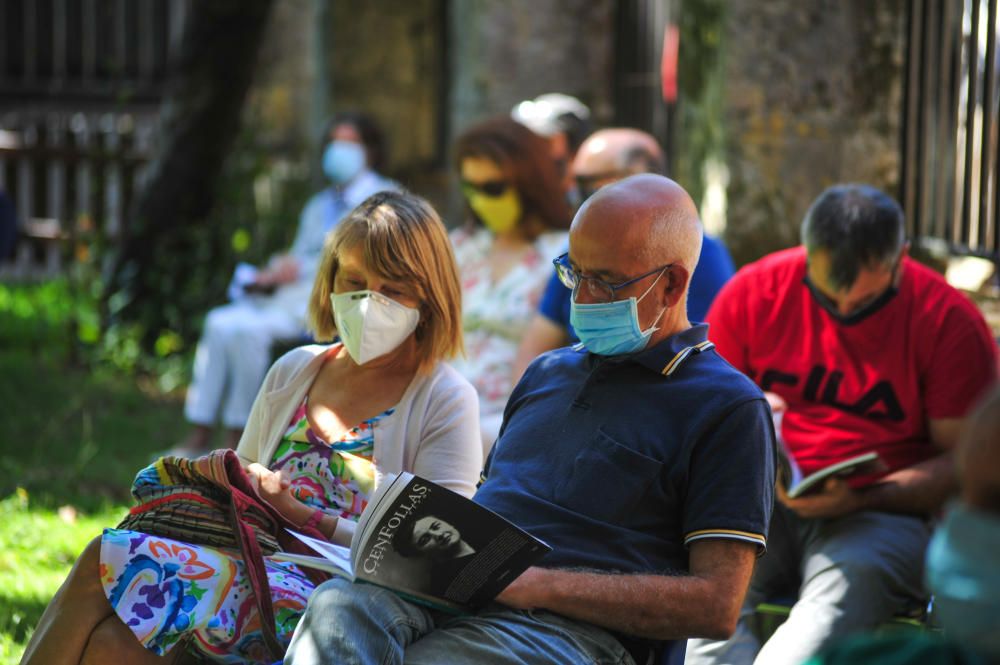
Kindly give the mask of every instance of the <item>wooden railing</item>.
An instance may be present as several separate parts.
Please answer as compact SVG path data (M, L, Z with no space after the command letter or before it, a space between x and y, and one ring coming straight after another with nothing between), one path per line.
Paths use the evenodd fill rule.
M111 239L121 232L143 163L151 153L157 128L156 112L167 81L170 56L179 39L190 0L0 0L0 188L13 200L21 236L15 259L0 263L0 277L44 277L59 271L69 243L65 242L81 229L96 231Z
M156 118L153 112L94 113L59 111L9 113L1 119L6 139L0 148L0 186L12 199L19 224L20 237L14 258L0 265L0 278L44 278L60 272L69 239L81 232L98 233L107 241L112 241L120 234L144 164L151 153L156 129Z

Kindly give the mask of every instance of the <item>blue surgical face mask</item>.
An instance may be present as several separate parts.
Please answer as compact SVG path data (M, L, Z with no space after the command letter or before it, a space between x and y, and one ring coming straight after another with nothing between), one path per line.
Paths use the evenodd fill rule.
M341 185L347 183L360 173L365 166L366 156L363 146L357 142L335 140L326 147L322 160L323 171L334 185Z
M1000 516L976 510L961 504L957 504L951 508L932 539L928 548L925 573L927 585L934 594L934 608L949 636L973 649L1000 657L1000 559L996 556L1000 550Z
M637 308L638 304L654 287L662 275L662 271L640 298L633 297L608 303L580 304L576 302L576 292L572 296L570 321L577 335L583 344L590 352L600 355L609 356L633 353L644 349L651 335L657 330L655 326L666 310L665 307L645 332L640 327Z

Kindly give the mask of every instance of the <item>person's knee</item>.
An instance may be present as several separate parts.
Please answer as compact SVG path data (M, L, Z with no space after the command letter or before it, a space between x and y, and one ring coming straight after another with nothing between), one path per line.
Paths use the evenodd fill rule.
M429 618L423 610L411 605L392 592L377 586L362 584L353 584L342 578L335 578L320 585L310 597L305 614L296 632L298 639L308 639L321 644L344 639L349 640L361 633L381 636L380 639L390 639L402 643L412 642L415 634L430 627Z
M265 368L270 359L271 345L273 341L273 337L266 325L251 319L245 319L238 321L229 322L225 330L219 333L225 337L226 343L239 350L242 355L256 353L265 364Z
M204 331L206 335L211 334L217 334L229 327L226 324L231 318L223 308L213 308L207 313L204 324Z
M326 617L354 611L366 601L360 597L363 586L351 584L340 578L334 578L320 585L310 597L307 608L308 614Z
M82 565L87 567L92 568L96 571L99 566L101 548L103 537L101 534L91 539L86 545L78 558L78 565Z
M826 604L850 604L868 596L883 594L886 586L886 577L884 566L869 558L840 560L819 571L808 580L803 588L804 600L822 602Z
M162 660L146 650L139 644L134 635L124 624L117 615L112 614L99 623L94 629L88 641L80 665L91 665L104 664L122 661L123 657L130 652L138 656L142 663L152 663ZM129 662L136 662L135 658L129 658Z
M875 627L901 610L904 603L902 595L894 591L895 586L886 567L876 559L862 557L857 559L839 562L837 566L816 577L806 587L795 608L795 613L808 622L824 627L822 632L830 638L856 631Z
M66 584L77 591L94 591L98 590L103 594L103 588L100 575L100 563L102 536L96 536L84 548L70 572Z
M228 306L211 309L206 316L203 335L212 339L231 340L240 338L250 334L256 334L260 326L257 319L252 313L235 309Z

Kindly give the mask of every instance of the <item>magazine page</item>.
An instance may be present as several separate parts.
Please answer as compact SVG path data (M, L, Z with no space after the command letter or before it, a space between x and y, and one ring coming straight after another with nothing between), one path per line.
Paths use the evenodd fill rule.
M373 495L368 506L359 519L350 549L328 541L314 538L290 529L286 530L321 556L312 556L288 552L275 552L272 558L326 571L354 580L354 567L355 555L359 542L363 542L365 526L373 514L377 514L380 504L385 509L395 495L402 490L411 475L405 472L399 476L388 474Z
M350 549L327 541L314 538L290 529L285 529L302 542L322 556L312 556L288 552L275 552L270 557L280 561L286 561L300 565L323 570L352 580L354 579Z
M456 606L466 610L484 604L493 598L522 572L550 550L548 546L495 513L445 488L413 475L392 501L378 505L372 515L355 561L356 579L391 588L410 596L443 600L446 606Z
M886 467L877 452L872 451L838 462L813 473L806 477L801 479L798 483L789 485L787 489L788 498L796 498L810 492L819 490L827 478L835 476L842 477L863 473L875 473L885 470Z

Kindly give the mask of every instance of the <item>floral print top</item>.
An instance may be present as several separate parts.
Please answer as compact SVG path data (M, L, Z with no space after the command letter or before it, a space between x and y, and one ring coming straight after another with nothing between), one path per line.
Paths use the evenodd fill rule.
M524 252L517 263L504 276L494 280L488 259L493 247L495 236L483 227L472 230L462 228L452 231L451 237L460 274L463 298L463 325L467 358L456 360L453 364L476 388L480 401L481 420L496 419L496 429L513 385L513 363L517 349L529 323L535 313L546 284L553 272L552 260L565 250L566 235L563 231L543 234Z

